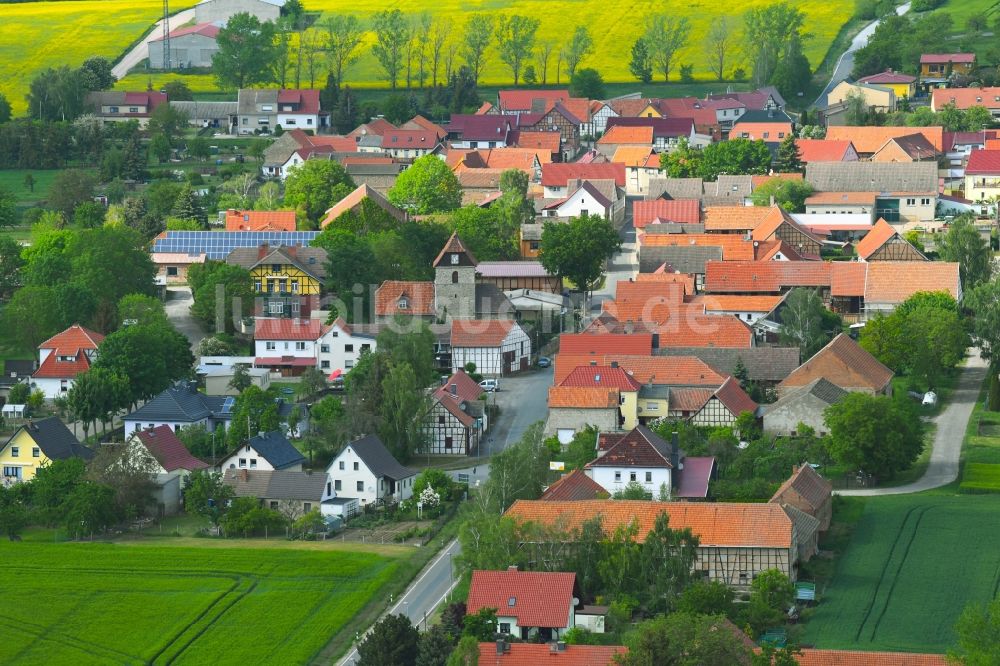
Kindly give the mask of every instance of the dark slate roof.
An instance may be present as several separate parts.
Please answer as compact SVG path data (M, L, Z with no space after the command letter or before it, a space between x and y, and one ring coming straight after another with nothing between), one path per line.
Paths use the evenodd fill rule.
M289 441L281 431L274 431L253 436L249 442L250 446L276 470L281 470L299 464L305 463L306 459Z
M640 246L639 257L639 270L643 273L652 273L664 264L668 264L674 271L682 273L699 274L704 274L706 263L710 261L722 261L722 247L712 246L696 246L678 245L676 246Z
M37 362L33 359L22 360L20 359L8 359L4 361L4 374L8 376L15 375L23 377L31 375L37 368Z
M210 417L221 409L226 396L207 396L201 393L191 384L184 382L180 382L160 393L135 411L126 416L126 420L150 422L195 422Z
M53 416L43 419L29 422L19 428L14 434L11 439L24 429L49 460L60 460L77 457L89 460L94 457L94 452L81 444L67 427L58 417Z
M376 435L368 435L348 444L361 459L369 470L377 477L386 477L398 481L416 475L414 471L400 464L387 449Z
M261 499L313 501L319 503L324 495L326 482L326 474L301 471L283 471L230 469L225 472L224 483L232 487L237 497L253 497Z
M756 347L740 349L734 348L699 347L665 347L655 350L653 354L665 356L693 356L698 358L720 374L733 374L738 360L742 359L743 363L747 370L749 379L759 381L781 382L799 366L800 353L798 347Z
M477 283L475 286L475 293L476 313L483 319L482 315L507 314L509 315L514 312L513 306L509 299L502 290L490 283Z
M778 407L793 403L805 396L811 394L828 405L832 405L848 394L848 392L824 378L820 377L800 388L789 392L773 404L765 406L768 413Z
M748 110L736 120L735 125L743 123L767 123L792 122L790 117L780 109L771 109L769 110Z

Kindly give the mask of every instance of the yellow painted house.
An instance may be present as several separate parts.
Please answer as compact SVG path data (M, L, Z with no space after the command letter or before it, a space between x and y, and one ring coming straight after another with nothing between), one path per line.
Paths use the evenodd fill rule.
M265 244L255 248L236 248L227 257L227 263L244 267L250 272L254 293L261 297L262 304L258 315L285 317L308 317L313 309L319 309L320 299L326 276L327 252L321 248L294 246L282 246L272 247Z
M860 78L857 83L878 86L890 89L894 92L897 99L913 97L915 92L916 81L916 77L897 72L890 69L883 72Z
M5 485L32 480L40 468L56 460L62 460L76 457L89 461L94 455L93 451L80 444L71 431L55 416L37 421L31 421L19 428L0 450L0 468L2 468L2 478L1 482Z

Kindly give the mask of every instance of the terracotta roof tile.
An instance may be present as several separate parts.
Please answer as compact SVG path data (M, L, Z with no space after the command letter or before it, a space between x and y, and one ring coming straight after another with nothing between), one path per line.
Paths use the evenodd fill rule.
M579 333L573 334L565 333L559 336L559 353L576 354L600 354L613 352L627 354L652 354L652 334L608 334L598 335L586 333Z
M551 386L548 391L548 408L605 409L616 409L619 404L619 390L612 388Z
M748 206L710 206L705 208L704 215L705 231L736 231L753 230L769 216L770 209L766 207Z
M617 187L625 187L625 165L618 163L592 163L588 164L574 163L550 163L543 165L542 173L542 185L548 187L566 187L569 180L577 179L586 180L603 179L614 180Z
M706 266L705 291L709 292L728 293L777 293L784 289L800 286L829 286L831 281L831 269L830 262L803 261L789 262L745 262L707 261Z
M225 222L227 231L262 231L266 230L285 231L296 231L296 211L265 211L233 210L226 210Z
M723 261L748 261L754 259L753 243L745 239L739 234L644 234L641 239L641 245L649 247L685 246L696 247L722 247Z
M539 499L545 501L575 501L607 498L608 494L606 490L585 474L583 470L578 469L570 472L551 484L543 493Z
M778 385L779 390L804 386L819 378L823 378L835 385L847 390L867 389L877 393L883 391L893 377L893 372L874 357L846 334L841 333L811 358L800 366Z
M948 104L954 104L958 109L965 110L974 106L984 106L988 108L995 108L1000 107L1000 87L985 87L983 88L945 88L932 90L932 107L938 110Z
M755 312L770 313L783 301L783 296L770 296L718 294L700 294L688 300L690 304L703 306L706 312Z
M855 250L858 257L866 259L890 240L897 235L896 229L880 218L866 235L855 245Z
M867 278L867 265L859 262L833 262L831 266L831 296L858 297L863 297L865 293L865 286Z
M766 503L758 504L634 501L626 500L599 500L564 502L546 502L535 500L517 500L505 514L520 522L531 522L552 526L559 524L565 529L577 529L586 521L601 515L605 532L610 534L619 526L636 522L638 529L636 540L641 543L653 528L657 515L668 513L670 528L675 529L690 528L699 539L700 546L790 548L793 544L793 532L791 520L779 505Z
M254 334L254 340L316 340L322 335L324 328L322 321L315 319L263 318L258 318L255 323Z
M753 346L754 336L751 327L734 315L694 314L690 311L681 313L658 325L655 330L659 335L659 348L682 347L749 348Z
M564 650L553 652L548 644L510 643L502 655L496 654L496 643L479 643L479 653L478 662L479 666L538 666L542 664L553 664L557 666L611 666L614 662L615 655L627 652L627 648L620 646L566 645Z
M539 151L543 151L549 154L558 153L561 145L561 133L557 131L535 131L521 130L516 133L516 137L513 139L517 147Z
M852 142L846 139L837 140L827 139L797 139L796 144L799 149L801 162L805 163L821 161L844 161L847 156L851 154Z
M499 615L517 618L519 627L532 627L564 628L568 626L570 611L573 606L573 594L575 582L575 573L552 572L532 572L512 570L502 571L491 571L475 570L472 574L467 603L467 614L473 615L483 608L496 608Z
M634 392L639 390L640 384L622 368L607 366L588 366L579 366L568 374L565 378L560 381L559 386L564 387L613 388L623 391Z
M557 101L564 101L570 98L569 91L564 89L524 90L508 89L498 91L498 98L499 106L506 112L513 111L531 111L533 103L542 99L546 104L546 108L550 108Z
M1000 150L973 150L969 158L965 173L968 175L993 175L1000 174Z
M952 63L971 64L975 62L976 58L975 53L950 53L946 54L922 54L920 58L920 64L947 64Z
M190 471L209 468L208 464L198 459L192 455L170 427L164 424L151 429L142 430L135 433L147 450L168 473L179 469Z
M899 304L919 291L945 291L961 301L962 289L960 282L959 264L954 262L904 261L898 262L886 261L868 262L866 287L864 295L866 302L876 304Z
M479 399L483 392L482 387L463 370L459 370L450 377L435 391L434 396L438 398L451 398L456 401L471 401Z
M451 347L499 347L517 323L509 320L485 320L457 319L452 321L451 328Z
M939 126L917 128L886 126L830 126L827 130L826 140L850 140L860 154L873 154L891 138L903 136L919 132L934 146L937 151L941 151L943 146L943 128Z
M713 396L714 392L710 389L685 388L671 390L669 397L669 409L672 413L676 411L693 413L699 411L708 401Z
M769 502L781 503L788 492L795 492L812 507L814 514L821 506L830 501L832 490L832 484L818 474L810 464L803 464L781 485L771 498Z
M59 354L55 352L50 353L33 374L32 378L71 379L90 368L90 361L85 351L81 349L74 354ZM58 360L68 357L73 360Z
M745 412L756 413L758 406L741 387L735 378L729 377L715 393L714 395L735 417Z
M657 220L664 222L673 222L687 224L698 224L701 219L701 210L700 201L696 199L675 199L671 200L656 199L636 201L633 205L633 221L635 229L641 229Z
M860 78L858 81L860 83L876 85L885 84L900 84L913 83L916 81L916 77L897 72L890 70L885 71Z
M655 272L651 273L638 273L635 277L635 281L640 283L645 282L658 282L677 283L684 286L685 295L690 295L694 293L695 289L695 276L690 274L666 272L664 265Z
M385 281L375 291L375 311L377 316L392 316L398 314L405 315L426 316L435 315L435 292L433 282L401 281ZM400 299L405 296L407 308L400 308Z
M950 663L945 655L910 653L876 652L810 649L803 649L796 659L800 666L946 666Z
M646 167L650 158L655 155L651 147L643 146L620 145L615 151L611 159L612 163L621 163L630 168ZM654 167L658 169L658 159L657 157Z
M67 355L74 355L81 350L95 350L103 340L105 336L82 326L78 324L73 324L69 328L41 343L37 349L54 349L56 354Z
M596 143L600 145L617 144L633 144L652 145L653 141L653 129L651 126L633 127L617 125L610 128L605 133Z
M698 358L691 356L643 356L611 353L602 356L570 355L559 354L555 358L554 382L558 383L577 367L592 364L609 366L616 363L639 382L643 384L674 386L703 386L717 388L725 381L725 376L717 372Z

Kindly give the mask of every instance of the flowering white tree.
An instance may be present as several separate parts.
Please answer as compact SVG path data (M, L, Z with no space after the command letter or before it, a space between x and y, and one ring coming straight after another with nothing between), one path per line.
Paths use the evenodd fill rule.
M436 508L440 503L440 495L431 486L427 486L419 495L419 500L424 508Z

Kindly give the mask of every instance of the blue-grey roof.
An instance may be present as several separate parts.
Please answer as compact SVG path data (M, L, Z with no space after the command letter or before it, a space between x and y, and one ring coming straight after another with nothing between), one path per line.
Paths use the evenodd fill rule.
M94 456L94 452L81 444L67 427L58 417L53 416L41 420L31 421L17 429L11 439L23 430L29 434L32 440L50 460L60 460L77 457L90 461Z
M398 481L415 475L414 471L400 464L387 449L376 435L368 435L348 444L361 459L376 478L385 477Z
M220 411L226 396L207 396L201 393L192 385L185 382L180 382L161 393L127 416L126 420L135 420L149 422L178 422L187 423L200 421L211 417Z
M252 437L249 442L250 446L276 470L281 470L306 462L306 458L298 451L280 431L273 431Z
M154 240L151 253L180 253L194 256L205 254L207 259L224 260L235 248L257 247L265 243L271 246L293 246L297 245L308 246L319 235L319 231L184 231L168 230Z

